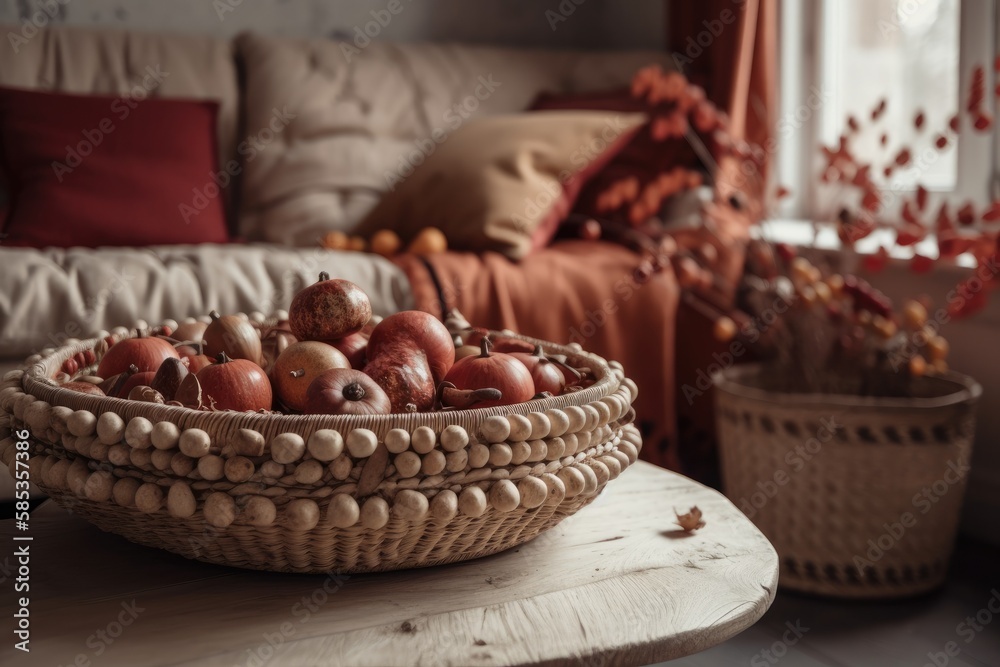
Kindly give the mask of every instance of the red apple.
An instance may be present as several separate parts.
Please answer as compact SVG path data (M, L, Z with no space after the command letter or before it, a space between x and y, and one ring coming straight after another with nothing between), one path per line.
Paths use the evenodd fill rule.
M367 349L369 337L360 332L349 335L339 339L328 341L329 344L336 348L348 358L352 368L360 370L364 367L367 359Z
M223 351L217 358L217 362L202 369L196 376L201 386L203 405L215 410L252 411L272 409L272 392L270 382L261 367L252 361L244 359L232 359Z
M180 358L189 358L197 355L202 353L194 345L177 345L175 348Z
M322 373L331 369L349 369L351 366L347 358L335 347L319 341L300 341L290 345L277 357L271 372L274 389L280 401L287 407L293 410L301 411L305 408L307 391L314 379Z
M152 337L147 337L140 331L139 337L123 339L111 346L102 358L98 368L97 375L103 378L108 378L126 371L130 365L135 365L139 372L151 371L155 372L166 358L179 358L178 354L172 345L163 339Z
M452 383L458 390L477 390L491 388L499 390L502 398L492 401L477 402L476 407L488 407L514 404L530 400L536 392L532 376L524 364L509 354L490 352L490 338L483 338L480 343L481 347L481 355L466 357L456 362L446 377L446 381Z
M532 377L536 393L549 392L556 396L563 392L566 382L564 374L559 365L547 358L540 346L536 346L534 352L530 354L519 352L510 353L511 356L517 359L526 366Z
M176 349L181 359L187 363L188 368L191 373L196 373L206 366L215 362L212 358L201 352L202 345L195 346L193 345L177 345Z

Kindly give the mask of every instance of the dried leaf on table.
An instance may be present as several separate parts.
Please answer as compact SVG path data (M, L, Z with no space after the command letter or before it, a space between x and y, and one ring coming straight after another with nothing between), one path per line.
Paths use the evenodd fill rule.
M696 506L692 506L687 514L679 514L675 508L676 522L685 532L690 532L704 527L706 523L702 518L702 511Z

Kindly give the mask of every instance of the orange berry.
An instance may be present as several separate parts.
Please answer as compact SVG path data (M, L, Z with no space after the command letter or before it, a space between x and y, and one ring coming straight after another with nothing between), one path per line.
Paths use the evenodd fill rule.
M949 345L946 339L940 336L936 336L930 339L927 344L927 354L932 362L942 361L947 358L949 351Z
M737 327L734 321L726 315L715 321L713 328L713 335L716 340L722 342L727 342L733 339L737 332Z
M322 244L325 248L336 250L344 250L348 248L349 242L349 238L347 234L341 231L331 231L324 236Z
M909 300L904 305L902 313L904 322L907 327L914 330L923 327L927 319L927 310L925 306L919 302L914 300Z
M370 245L372 252L376 253L385 257L391 257L397 253L402 245L402 241L396 232L387 229L383 229L375 233L371 238Z
M448 247L447 239L444 233L439 229L435 227L426 227L417 234L410 244L408 250L411 254L424 255L445 252Z

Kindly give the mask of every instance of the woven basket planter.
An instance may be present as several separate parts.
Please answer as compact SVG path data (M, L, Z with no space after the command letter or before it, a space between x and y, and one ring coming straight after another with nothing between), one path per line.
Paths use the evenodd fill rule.
M60 388L50 379L67 357L94 346L97 339L75 342L30 360L24 369L7 373L0 385L0 458L14 473L17 430L30 430L30 479L60 504L107 531L190 558L237 567L286 572L366 572L428 566L485 556L522 544L588 504L637 457L642 442L633 424L635 383L625 378L619 365L578 349L523 338L595 371L597 383L576 393L509 406L457 411L369 416L286 415L198 411L177 407L87 395Z
M921 378L915 385L916 398L887 398L778 392L760 387L775 385L775 374L757 363L733 367L715 376L717 427L725 493L758 527L773 544L781 559L779 583L788 589L840 597L885 598L919 594L943 584L959 521L973 439L975 404L982 391L977 382L958 374Z

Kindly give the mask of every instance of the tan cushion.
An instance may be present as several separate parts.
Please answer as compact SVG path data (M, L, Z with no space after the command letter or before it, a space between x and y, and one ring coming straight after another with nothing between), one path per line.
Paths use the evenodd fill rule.
M324 40L297 40L246 34L238 38L237 47L246 67L247 134L269 125L276 109L296 114L287 127L251 159L246 161L241 199L241 232L251 239L312 246L329 230L351 231L374 206L395 175L420 162L438 145L431 137L444 137L472 117L523 111L541 91L597 90L626 84L636 69L651 62L669 63L665 53L589 53L517 49L451 44L397 44L375 41L359 53L345 52L346 43Z
M495 116L468 121L445 140L421 165L389 192L359 226L357 233L367 238L380 229L395 229L406 242L427 226L436 226L444 232L452 249L474 251L498 250L513 259L523 259L531 250L548 245L560 220L567 215L590 169L603 164L632 136L636 128L646 120L646 115L583 111L546 111L531 113Z
M226 40L204 36L171 35L78 28L55 27L39 30L30 40L16 43L16 53L7 52L0 59L0 85L83 94L128 94L145 79L151 86L149 96L219 101L218 136L220 163L224 164L236 156L239 93L232 44ZM0 26L5 51L12 48L5 36L22 33L20 26ZM205 173L206 185L210 177Z

